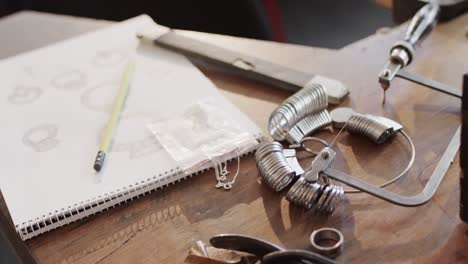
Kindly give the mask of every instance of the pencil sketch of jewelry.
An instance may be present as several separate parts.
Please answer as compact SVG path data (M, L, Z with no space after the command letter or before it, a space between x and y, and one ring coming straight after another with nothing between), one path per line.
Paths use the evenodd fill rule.
M119 81L107 81L92 87L88 89L82 94L80 99L82 105L91 110L98 112L109 113L112 106L113 101L113 94L119 86Z
M22 140L25 145L32 148L35 152L42 152L49 151L55 148L60 142L57 138L58 134L58 126L53 124L42 124L29 129L24 135Z
M104 67L115 66L123 62L125 58L126 57L124 53L118 51L112 50L102 50L97 52L92 61L92 64L97 67Z
M25 66L23 67L23 71L28 77L32 77L34 76L33 72L33 68L30 66Z
M116 141L111 148L111 152L128 152L130 159L138 159L146 157L151 155L160 151L162 146L159 143L153 136L149 135L141 139L132 141Z
M122 116L117 129L114 142L111 145L110 152L124 152L128 153L130 159L139 159L147 157L161 151L162 146L146 127L147 124L154 121L149 114L143 114L131 114L127 116ZM134 135L132 131L143 131L140 134ZM118 133L121 131L129 131L129 134Z
M17 85L13 90L11 94L8 97L8 101L13 104L26 104L31 103L35 101L40 97L43 92L41 88L37 86L27 85Z
M51 83L55 88L63 90L74 90L79 89L85 86L86 84L86 77L84 73L78 70L70 70L61 73L57 75L52 79Z

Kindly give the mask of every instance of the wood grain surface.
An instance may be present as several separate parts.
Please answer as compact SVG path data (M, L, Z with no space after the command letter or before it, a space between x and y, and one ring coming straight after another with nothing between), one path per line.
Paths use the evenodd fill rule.
M308 237L314 229L325 226L334 227L342 231L345 238L344 253L337 259L347 263L463 263L468 261L468 228L458 219L460 168L456 159L432 201L415 209L399 207L363 194L348 195L332 216L318 216L289 205L282 194L274 193L259 181L254 159L250 156L242 159L240 176L230 192L215 189L215 177L212 170L128 203L26 241L40 263L182 263L192 242L199 239L207 241L211 236L220 233L237 233L260 237L289 248L309 249ZM382 91L376 79L388 56L389 48L404 33L402 27L369 37L337 51L190 32L183 33L294 68L335 78L345 83L351 90L350 97L343 103L360 112L384 115L400 122L415 142L417 154L415 165L405 179L390 187L392 191L408 194L419 192L423 187L460 122L460 101L402 80L395 80L387 95L387 104L381 105ZM462 73L468 72L468 41L464 32L468 19L467 14L449 23L439 26L417 50L416 60L407 69L460 88ZM399 137L379 147L362 138L350 136L345 132L338 139L334 148L338 155L335 167L360 178L377 184L395 175L405 166L410 153L407 145ZM36 35L27 46L17 50L10 46L23 41L26 34L34 34L34 29L26 27L34 23L37 28L50 28L57 34L52 41L57 41L61 31L65 39L75 27L75 34L107 24L103 22L25 12L0 21L0 32L9 32L7 47L0 48L2 58L32 47L36 39L38 46L47 44L48 35ZM290 94L271 87L206 69L201 70L237 105L263 128L272 109ZM337 132L323 131L318 135L330 141ZM89 23L96 25L85 29L81 26ZM235 164L230 164L230 170L235 171ZM301 159L302 165L311 160ZM6 24L16 30L5 29Z

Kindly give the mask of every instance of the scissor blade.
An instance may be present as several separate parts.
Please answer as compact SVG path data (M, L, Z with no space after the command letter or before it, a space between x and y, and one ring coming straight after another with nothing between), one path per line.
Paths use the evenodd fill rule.
M285 249L272 243L252 237L240 235L230 234L221 234L216 236L215 236L210 239L210 244L216 248L220 248L233 250L245 252L253 254L260 258L267 254L276 251L280 251Z

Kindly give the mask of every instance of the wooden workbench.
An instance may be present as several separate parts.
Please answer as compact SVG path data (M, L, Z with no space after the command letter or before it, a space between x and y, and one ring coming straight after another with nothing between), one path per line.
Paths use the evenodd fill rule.
M212 171L197 176L123 205L31 239L26 242L41 263L182 263L192 242L199 239L206 240L217 233L237 233L260 237L290 248L309 248L308 237L314 229L325 226L337 227L345 235L345 249L339 260L348 263L394 263L411 262L460 263L468 261L468 228L458 219L459 193L458 183L460 171L457 158L432 201L418 208L399 207L363 194L349 195L331 217L317 216L290 206L283 196L259 184L254 158L250 156L242 160L240 177L230 192L214 189L215 179ZM392 83L385 106L381 106L381 90L377 82L377 76L386 60L390 46L402 35L402 27L363 39L338 51L190 32L182 32L191 36L305 71L317 73L341 80L352 92L343 105L350 105L358 111L384 115L400 122L415 141L417 155L415 165L407 177L389 189L405 194L420 192L460 122L460 100L397 79ZM0 57L3 58L107 25L108 22L28 12L23 12L0 20L0 31L2 38ZM417 59L408 69L457 87L461 86L461 74L468 71L468 41L464 32L468 19L467 14L447 24L439 26L417 52ZM344 133L334 148L339 156L334 167L374 183L381 182L397 174L405 165L410 153L403 140L397 138L390 144L377 146L367 141ZM205 73L226 95L264 129L270 111L289 94L257 83L203 68ZM319 135L329 140L334 136L331 132L324 132Z

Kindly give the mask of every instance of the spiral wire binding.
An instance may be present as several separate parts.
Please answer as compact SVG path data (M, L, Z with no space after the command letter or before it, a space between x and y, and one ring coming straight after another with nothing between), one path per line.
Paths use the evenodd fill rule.
M120 204L125 203L155 190L160 189L176 181L180 181L188 176L184 175L178 167L147 179L109 193L104 194L85 201L82 201L71 206L50 212L47 214L16 226L17 231L22 239L25 240L54 229L59 227L76 221L83 218L97 213Z
M15 226L17 232L22 240L26 240L46 232L68 224L111 208L122 204L132 200L181 181L208 170L210 167L203 168L189 175L183 173L181 168L177 167L151 177L140 181L112 192L106 193L85 201L82 201L70 206L56 210L22 223ZM261 143L255 147L250 149L240 156L244 156L255 151L266 139L260 134L254 136ZM238 158L238 156L226 158L226 162Z
M297 123L287 134L286 139L290 144L295 144L299 143L302 139L308 135L312 134L321 129L330 125L331 125L332 121L330 114L327 110L322 110L322 111L315 113L311 115L307 116Z
M285 100L279 107L274 110L269 119L268 129L271 136L276 140L281 141L285 139L289 131L301 120L308 115L314 113L325 110L328 104L328 99L326 91L322 85L315 83L311 83L311 84L303 88Z

